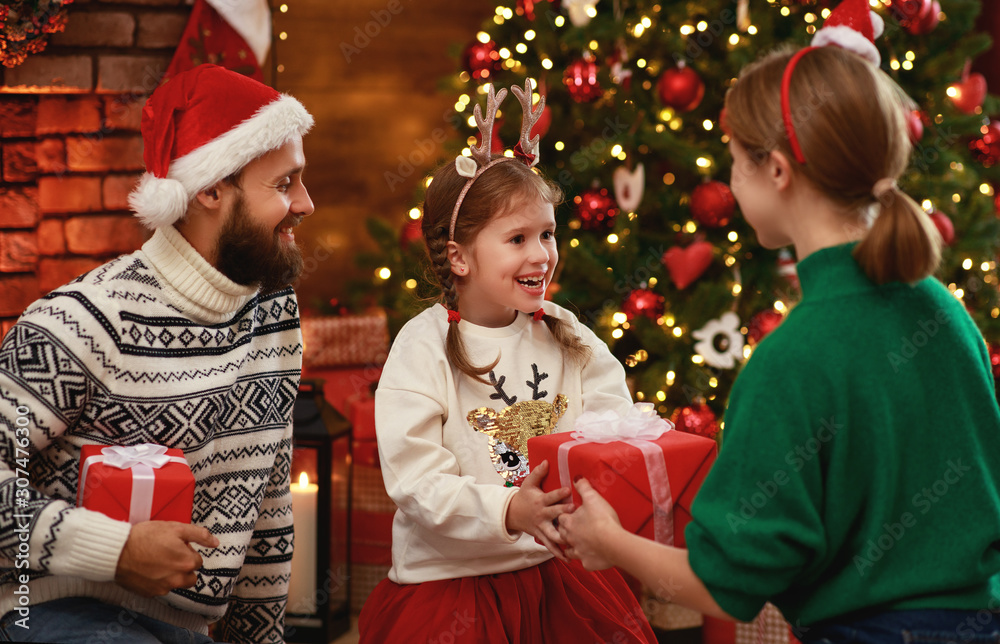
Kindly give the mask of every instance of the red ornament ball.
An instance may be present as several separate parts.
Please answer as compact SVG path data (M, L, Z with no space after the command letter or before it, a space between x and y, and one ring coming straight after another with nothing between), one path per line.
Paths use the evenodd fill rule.
M699 75L689 66L669 68L661 74L656 87L662 102L666 105L685 112L695 109L703 99L705 92L705 85Z
M580 219L582 227L587 230L607 230L613 226L614 218L620 213L617 204L606 188L593 188L585 191L574 198L576 216Z
M702 403L676 409L669 419L674 423L677 430L699 435L714 439L718 436L719 429L715 413L706 405Z
M970 150L975 158L986 167L991 167L1000 161L1000 121L993 121L988 125L984 127L985 131L982 137L969 143Z
M462 54L463 67L470 75L473 80L484 81L490 78L494 73L502 70L502 62L496 43L491 40L485 43L475 40L466 47Z
M934 210L928 215L939 232L944 244L949 246L955 241L955 232L953 223L948 216L938 210Z
M914 35L923 35L928 33L936 27L939 21L939 15L941 11L940 4L935 0L896 0L890 4L892 12L905 30Z
M400 245L402 249L407 249L415 243L419 243L423 241L423 237L421 225L422 223L420 219L414 219L408 218L402 229L400 236Z
M907 125L908 133L911 144L916 145L922 140L924 132L924 122L926 114L919 110L912 110L907 115Z
M704 225L712 227L722 227L729 223L733 214L736 204L733 194L727 184L717 181L711 181L697 186L691 193L691 210L695 219Z
M596 63L592 60L578 59L568 66L563 76L563 80L573 100L579 103L586 103L594 101L601 96L602 91L597 78L598 68Z
M663 315L665 298L664 297L648 289L638 289L630 292L623 303L622 310L630 321L631 320L641 315L649 318L654 321Z
M990 342L988 344L989 352L992 368L992 372L995 379L1000 379L1000 343Z
M749 345L754 346L758 343L779 325L784 319L783 315L772 309L769 309L755 314L748 325L748 330L747 337Z

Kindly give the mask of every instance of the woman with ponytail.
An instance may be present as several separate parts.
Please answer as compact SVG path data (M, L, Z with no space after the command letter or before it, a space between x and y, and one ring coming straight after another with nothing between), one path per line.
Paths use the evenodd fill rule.
M759 344L731 390L721 454L695 499L684 551L650 542L622 531L611 509L586 481L580 481L583 506L559 518L560 534L589 570L616 565L651 585L659 579L672 579L673 601L717 616L750 621L769 600L779 607L804 643L1000 642L1000 421L990 360L983 338L963 306L933 275L940 258L940 237L926 215L897 183L912 153L904 118L911 106L878 64L867 0L846 0L833 12L813 45L838 44L770 54L745 69L726 97L725 120L733 162L731 186L743 214L764 248L795 247L802 297L781 325Z
M531 169L537 159L537 139L527 136L543 105L532 106L532 87L514 88L525 114L521 139L511 156L490 155L492 119L507 90L496 95L489 88L487 119L475 108L485 144L437 170L425 198L422 227L432 268L441 288L441 301L407 322L395 339L376 393L376 431L385 486L398 508L393 521L392 568L366 602L358 623L362 643L465 642L472 644L536 644L623 641L652 644L656 640L633 594L617 571L588 572L567 562L554 519L567 508L568 487L545 494L538 486L550 467L546 461L528 469L527 438L570 428L582 412L612 410L624 413L632 406L623 368L602 342L569 311L543 299L558 261L554 208L563 198L558 187Z

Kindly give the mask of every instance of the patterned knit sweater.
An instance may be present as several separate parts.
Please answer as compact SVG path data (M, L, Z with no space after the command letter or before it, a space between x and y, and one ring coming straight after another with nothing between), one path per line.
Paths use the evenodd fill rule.
M0 616L27 600L31 605L66 596L88 596L142 614L207 634L208 624L223 619L215 637L228 642L281 642L293 539L289 479L291 452L291 413L299 382L302 351L297 302L291 288L264 296L232 282L216 270L173 228L159 229L140 251L115 259L47 295L29 307L0 346ZM215 549L198 548L205 561L195 585L152 600L136 595L113 583L117 563L131 526L76 506L80 447L85 444L130 445L148 442L181 449L196 479L192 523L208 528L222 543Z

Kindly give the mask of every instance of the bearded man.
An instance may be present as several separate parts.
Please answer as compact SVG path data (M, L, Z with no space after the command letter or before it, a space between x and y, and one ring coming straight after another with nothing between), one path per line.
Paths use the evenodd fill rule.
M315 209L302 180L305 163L302 138L314 121L298 100L223 68L205 64L165 82L148 100L141 117L146 173L130 197L131 207L153 234L140 250L113 260L43 297L26 310L0 346L0 616L0 640L66 642L208 642L209 625L219 621L214 636L228 642L282 642L293 536L289 481L293 406L300 376L302 345L296 297L290 286L304 265L292 230ZM85 445L130 446L146 443L180 449L196 480L191 524L151 520L131 524L76 506L81 448Z

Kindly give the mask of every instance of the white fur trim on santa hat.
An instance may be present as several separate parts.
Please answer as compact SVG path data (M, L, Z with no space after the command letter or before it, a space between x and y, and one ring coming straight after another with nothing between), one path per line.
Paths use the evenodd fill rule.
M880 53L876 46L864 35L848 26L839 25L823 27L815 35L811 44L816 47L820 47L832 44L856 53L876 65L880 65L881 59Z
M185 215L189 204L197 193L214 185L226 177L234 174L259 157L286 144L295 135L304 135L314 125L314 120L297 99L287 95L281 97L259 109L254 115L227 132L184 156L171 162L166 179L146 173L129 198L130 205L144 225L152 229L174 224Z

